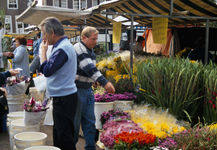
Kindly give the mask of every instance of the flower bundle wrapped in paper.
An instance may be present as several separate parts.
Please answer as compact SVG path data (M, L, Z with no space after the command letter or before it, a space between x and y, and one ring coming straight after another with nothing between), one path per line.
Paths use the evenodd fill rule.
M24 110L24 124L27 125L34 125L39 123L44 115L45 115L46 111L48 108L47 106L46 108L49 99L45 99L42 103L42 105L40 101L36 102L33 97L29 100L25 100L25 101L22 107Z
M16 75L18 76L9 77L7 78L5 87L8 93L8 95L24 95L27 89L30 82L30 78L29 78L25 76L20 76Z
M11 44L12 42L12 37L9 35L4 35L2 38L2 52L6 52L10 51ZM7 68L7 58L5 57L3 57L4 64L4 68Z

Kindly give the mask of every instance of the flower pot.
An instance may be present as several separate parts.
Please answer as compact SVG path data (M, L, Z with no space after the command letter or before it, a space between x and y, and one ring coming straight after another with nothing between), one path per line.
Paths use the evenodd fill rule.
M105 150L112 150L114 149L110 149L106 147L105 147Z
M114 109L115 109L119 108L123 110L123 111L126 110L132 109L132 106L134 102L133 100L115 100L114 105Z
M102 126L100 121L100 117L103 112L107 112L109 110L114 109L114 102L95 102L94 109L96 121L95 126L96 124L96 129L102 129Z

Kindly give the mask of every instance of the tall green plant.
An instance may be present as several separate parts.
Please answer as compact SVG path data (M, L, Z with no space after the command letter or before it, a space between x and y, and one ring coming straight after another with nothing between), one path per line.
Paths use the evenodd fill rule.
M160 107L164 109L168 109L171 114L175 116L179 119L186 119L186 114L188 114L189 118L197 117L195 113L201 102L199 94L200 89L201 73L204 67L200 64L193 64L188 61L190 60L168 58L164 58L158 59L154 58L153 60L144 61L137 64L137 83L141 85L143 98L141 101L144 101L158 108Z

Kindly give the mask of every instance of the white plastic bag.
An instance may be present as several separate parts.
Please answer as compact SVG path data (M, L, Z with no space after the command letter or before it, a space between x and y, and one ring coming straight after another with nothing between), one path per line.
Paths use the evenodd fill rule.
M27 125L35 125L39 123L44 115L45 115L46 111L34 112L28 112L24 110L24 117L23 121L24 119L24 124Z
M52 114L53 110L53 105L52 107L53 100L52 99L47 107L49 107L49 110L48 108L44 121L44 123L42 124L47 125L53 126L54 122L53 124L53 112Z
M41 94L45 92L46 88L46 83L47 85L46 81L46 77L43 75L39 76L38 76L34 78L33 78L35 86L39 94Z

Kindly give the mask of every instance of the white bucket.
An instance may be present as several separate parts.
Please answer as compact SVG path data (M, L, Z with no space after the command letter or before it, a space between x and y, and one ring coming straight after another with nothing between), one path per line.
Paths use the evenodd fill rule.
M34 97L33 98L37 101L39 101L43 102L43 93L41 94L39 94L36 88L37 87L31 87L29 88L30 98Z
M18 119L23 119L24 112L22 111L15 111L17 112L12 112L7 115L7 123L8 131L10 131L11 122Z
M24 150L61 150L59 148L51 146L35 146L27 148Z
M24 125L23 120L24 119L18 119L11 122L11 123L9 135L10 147L12 150L14 146L14 135L17 135L15 134L23 132L32 131L36 132L40 131L40 124L28 126Z
M20 107L22 107L24 102L26 98L26 96L24 95L8 95L7 98L9 110L9 112L21 111L24 110Z
M126 101L127 100L115 100L114 105L114 109L118 109L119 108L123 110L123 111L126 110L132 109L132 106L134 102L133 100L128 101L130 100Z
M35 146L42 146L46 145L46 143L47 135L45 133L39 132L21 132L23 133L19 133L14 136L15 142L15 146L17 150L23 150L30 147Z
M95 126L96 124L96 129L102 129L102 126L100 120L101 115L103 112L107 112L109 110L114 109L114 102L95 102L94 109L96 121Z

